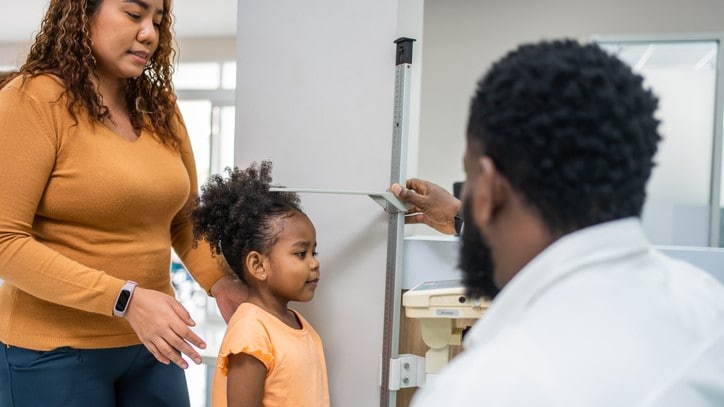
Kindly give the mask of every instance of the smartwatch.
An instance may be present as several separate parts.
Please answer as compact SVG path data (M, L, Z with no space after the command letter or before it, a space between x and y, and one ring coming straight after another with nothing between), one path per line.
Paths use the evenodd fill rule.
M113 310L113 315L120 317L124 317L126 313L132 297L134 291L138 283L128 280L121 289L116 300Z

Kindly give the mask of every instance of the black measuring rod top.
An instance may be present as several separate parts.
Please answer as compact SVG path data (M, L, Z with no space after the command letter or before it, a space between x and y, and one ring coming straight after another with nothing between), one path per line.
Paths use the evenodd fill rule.
M405 63L410 64L412 63L412 43L416 40L414 39L405 37L401 37L394 41L397 45L396 61L396 65L405 64Z

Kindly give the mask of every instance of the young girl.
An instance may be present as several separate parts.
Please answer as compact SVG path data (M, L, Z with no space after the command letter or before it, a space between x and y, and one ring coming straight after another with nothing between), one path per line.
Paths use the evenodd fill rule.
M212 176L203 187L200 201L193 212L195 240L206 239L215 254L223 255L234 274L249 285L248 301L240 305L230 321L220 348L212 390L213 406L307 406L311 407L330 406L325 360L320 337L301 315L287 306L290 301L311 301L320 277L319 263L316 258L316 231L311 221L301 210L298 197L295 193L269 191L272 164L265 161L244 170L228 170L228 177Z

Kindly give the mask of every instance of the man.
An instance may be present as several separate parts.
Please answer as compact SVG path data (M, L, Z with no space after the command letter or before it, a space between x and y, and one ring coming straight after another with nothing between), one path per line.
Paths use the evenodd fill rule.
M460 264L469 291L496 297L490 309L465 336L464 351L450 363L433 383L416 394L412 406L724 406L724 288L707 273L653 250L643 233L640 217L658 143L657 101L627 65L595 46L568 40L523 45L497 61L479 83L471 104L464 161L466 179L463 195L464 220ZM407 183L415 192L393 184L392 191L419 213L408 222L424 222L448 234L459 203L440 187L418 179Z

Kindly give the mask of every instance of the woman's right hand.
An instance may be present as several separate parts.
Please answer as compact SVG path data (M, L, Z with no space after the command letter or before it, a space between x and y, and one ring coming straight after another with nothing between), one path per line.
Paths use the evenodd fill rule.
M205 342L188 327L196 325L187 310L174 298L166 294L153 290L137 287L134 293L125 316L141 341L157 360L165 364L174 363L183 369L187 368L188 364L183 358L181 354L185 354L197 364L202 363L202 358L191 345L202 349L206 347Z

